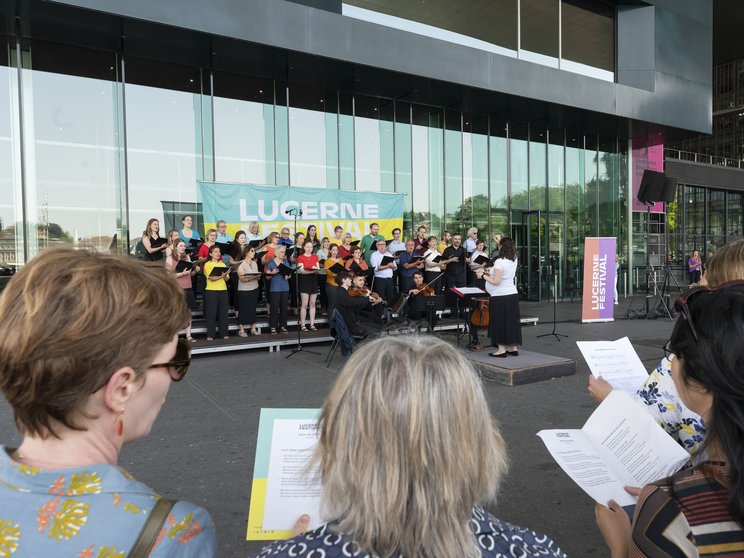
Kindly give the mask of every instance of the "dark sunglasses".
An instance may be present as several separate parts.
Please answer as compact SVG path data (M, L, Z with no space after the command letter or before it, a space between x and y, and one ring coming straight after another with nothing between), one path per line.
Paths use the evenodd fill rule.
M744 281L740 280L726 282L718 287L699 286L692 288L681 294L675 302L674 307L676 311L681 313L684 318L688 323L695 342L699 341L697 332L695 328L689 307L690 303L701 295L701 293L710 293L736 287L740 287L744 286Z
M667 342L662 348L664 352L665 358L670 361L675 357L675 354L671 348L671 341L667 341Z
M191 346L189 341L183 338L179 338L176 348L176 352L172 360L165 363L156 363L149 366L149 369L163 367L168 369L172 381L176 382L181 381L186 374L191 361Z

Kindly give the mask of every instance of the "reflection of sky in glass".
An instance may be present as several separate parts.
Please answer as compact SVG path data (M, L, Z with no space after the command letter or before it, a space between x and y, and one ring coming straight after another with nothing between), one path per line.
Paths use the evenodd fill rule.
M198 113L200 105L198 94L136 85L126 85L126 99L130 235L133 238L141 234L149 218L157 218L163 221L162 201L197 202L196 190L197 168L195 123L199 121Z
M513 203L513 209L528 209L528 201L525 194L528 188L528 159L527 152L528 146L526 140L511 139L511 192Z
M111 237L116 231L116 184L118 176L115 127L116 97L113 82L38 71L26 71L23 76L24 98L33 111L26 111L26 133L31 134L26 145L34 147L26 152L26 163L31 172L27 173L27 192L30 218L42 224L56 223L74 239L82 240L92 237Z
M294 108L289 108L290 181L293 186L316 187L325 188L327 183L326 166L327 162L326 153L326 124L323 112Z
M355 117L355 136L356 190L380 192L381 188L381 143L380 122L374 119L359 117Z
M17 113L17 106L11 105L11 72L16 70L0 65L0 170L0 218L4 227L14 224L21 219L20 213L16 214L14 207L15 201L14 181L13 174L14 170L13 155L13 133L11 127L11 114Z
M421 224L417 221L429 221L429 144L428 139L429 135L429 131L428 127L420 126L412 126L412 158L413 180L413 210L415 214L414 221L414 225Z
M271 105L225 98L214 97L214 126L215 134L214 141L216 161L216 180L224 182L236 182L260 184L274 184L273 169L273 113Z

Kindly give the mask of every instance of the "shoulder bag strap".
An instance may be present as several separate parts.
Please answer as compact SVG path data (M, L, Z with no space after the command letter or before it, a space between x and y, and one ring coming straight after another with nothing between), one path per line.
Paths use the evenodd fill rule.
M160 498L152 509L137 538L129 554L129 558L147 558L168 515L176 502L165 498Z

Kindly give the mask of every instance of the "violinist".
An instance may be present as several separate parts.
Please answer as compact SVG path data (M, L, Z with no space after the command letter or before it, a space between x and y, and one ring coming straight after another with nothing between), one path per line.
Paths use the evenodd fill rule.
M377 293L373 292L367 287L363 275L357 275L352 277L352 284L348 291L347 291L350 296L367 297L373 305L386 303Z
M360 287L364 282L364 276L357 276L356 280L358 283L354 290L351 289L352 279L348 273L342 271L335 277L338 284L336 296L336 308L343 318L350 331L356 335L365 335L371 331L379 331L383 324L378 308L383 308L382 303L372 303L376 299L371 292L368 296L361 295ZM357 296L352 296L351 292L357 293Z
M427 312L419 310L414 310L415 305L412 303L412 299L417 296L424 296L428 297L436 295L435 289L429 286L424 280L423 272L416 270L413 275L414 287L409 290L408 316L410 320L424 320L427 316Z

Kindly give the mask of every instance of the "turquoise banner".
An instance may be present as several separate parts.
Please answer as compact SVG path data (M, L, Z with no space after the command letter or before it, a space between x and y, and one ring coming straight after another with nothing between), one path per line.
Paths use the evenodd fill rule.
M369 224L377 222L380 227L380 233L387 238L392 238L392 228L402 228L404 205L402 194L395 194L297 187L279 187L207 182L199 182L203 208L204 229L213 228L218 220L224 220L228 226L228 233L233 234L238 230L247 230L250 222L258 222L262 236L286 226L293 229L294 217L289 211L297 209L302 213L297 220L298 229L304 231L311 224L316 224L318 237L333 237L333 228L339 225L355 239L359 239L368 232Z

